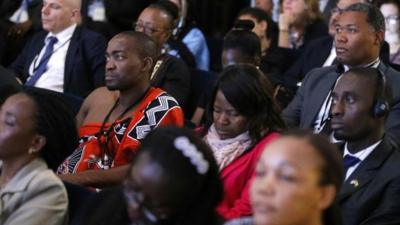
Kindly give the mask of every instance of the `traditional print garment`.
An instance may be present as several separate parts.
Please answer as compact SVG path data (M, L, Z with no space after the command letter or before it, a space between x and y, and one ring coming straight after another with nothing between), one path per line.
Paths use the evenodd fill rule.
M86 124L80 127L80 145L60 166L57 172L61 174L76 173L87 170L98 169L107 169L127 164L131 162L142 139L152 130L159 126L166 125L170 125L183 126L184 120L183 113L181 108L176 100L165 92L158 88L151 88L149 92L132 115L132 117L106 124L104 131L105 135L98 135L102 125L101 123L92 123Z

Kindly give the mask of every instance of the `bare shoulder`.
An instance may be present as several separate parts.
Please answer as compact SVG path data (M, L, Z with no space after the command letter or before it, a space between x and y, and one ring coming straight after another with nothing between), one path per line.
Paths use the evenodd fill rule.
M79 126L84 124L88 122L96 122L101 121L104 116L108 112L109 108L113 105L118 97L119 93L118 91L111 91L104 87L99 87L92 92L84 101L79 114L80 117L77 116L77 121L79 117Z

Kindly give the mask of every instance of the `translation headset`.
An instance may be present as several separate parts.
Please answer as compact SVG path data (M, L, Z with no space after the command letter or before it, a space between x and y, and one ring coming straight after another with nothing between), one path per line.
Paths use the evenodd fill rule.
M384 74L378 69L377 70L377 75L378 75L377 79L376 94L374 103L372 107L372 116L376 118L382 117L387 115L389 113L390 107L388 102L385 98L386 82L386 78Z

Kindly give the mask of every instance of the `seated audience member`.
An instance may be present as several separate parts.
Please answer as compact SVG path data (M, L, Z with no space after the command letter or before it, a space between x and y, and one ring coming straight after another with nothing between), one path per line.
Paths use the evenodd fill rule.
M80 129L80 145L72 155L68 157L60 167L58 172L65 175L59 175L63 180L82 185L100 187L106 185L120 184L128 168L128 164L132 161L141 142L148 132L159 126L170 124L179 126L183 126L183 113L177 101L164 91L158 88L151 87L149 77L157 54L155 42L145 34L134 31L125 31L112 38L108 45L106 56L107 60L106 67L106 87L98 88L86 98L77 116L77 124Z
M224 39L221 60L223 69L224 68L230 65L243 64L249 64L254 66L258 68L261 62L261 55L260 40L255 33L250 30L254 27L254 23L250 20L237 20L235 24L231 31L226 34ZM193 116L191 120L194 124L199 125L202 120L205 109L210 97L210 92L205 92L202 97L197 104L197 107ZM261 70L268 80L272 84L272 88L275 89L275 84L278 83L278 74L271 74Z
M100 86L104 86L104 69L105 61L104 57L106 46L105 40L101 35L88 30L78 25L80 18L80 12L81 0L43 0L43 3L41 12L42 24L44 31L38 33L30 39L17 59L12 63L10 67L18 76L25 85L38 87L71 94L82 97L86 97L91 91Z
M255 165L264 146L279 136L277 132L284 128L284 124L280 117L275 104L272 98L272 88L267 80L260 71L253 66L243 64L230 66L224 69L216 83L213 90L211 100L207 109L208 122L206 127L204 139L210 146L217 161L221 178L224 184L224 195L223 200L218 208L218 212L226 219L230 219L244 216L248 216L252 213L248 197L249 180L254 170Z
M384 32L385 28L384 19L378 8L369 4L357 3L345 8L337 19L336 26L335 43L337 58L339 65L315 69L309 72L303 81L294 98L289 105L283 112L283 117L289 127L311 128L317 133L323 132L327 134L331 133L329 114L331 105L331 92L337 80L343 72L353 67L370 67L377 68L384 73L388 81L392 86L394 98L390 103L391 109L388 115L385 125L385 130L388 137L392 141L398 144L400 143L400 110L399 106L400 98L400 73L394 70L381 61L379 57L380 48L384 38Z
M102 191L88 206L83 218L76 224L95 225L117 224L122 225L135 224L194 225L220 225L220 219L214 210L222 196L222 185L218 175L218 169L210 149L201 139L189 130L175 127L162 127L155 130L146 137L139 149L137 156L132 163L121 190L120 188Z
M185 105L187 99L190 91L190 74L187 67L183 61L166 53L164 47L167 41L170 37L175 26L175 20L178 16L177 7L171 2L167 0L162 0L149 6L143 10L135 24L135 30L146 34L154 40L157 46L157 55L155 65L150 78L152 86L161 88L178 100L181 106Z
M250 31L254 27L254 23L249 20L237 20L235 24L231 31L226 34L224 39L221 58L222 66L224 68L230 65L241 64L249 64L258 67L260 64L261 58L261 54L260 41L256 34ZM208 91L202 94L204 95L198 100L197 107L191 120L194 124L199 125L203 119L204 111L208 103L211 93Z
M0 224L5 225L25 224L34 225L68 225L68 199L66 190L62 182L49 167L54 170L60 162L59 155L64 154L72 144L63 132L76 131L72 114L65 109L58 99L37 90L29 89L9 97L2 106L0 115L1 119L0 158L2 162L0 177Z
M331 144L327 138L321 135L317 135L301 130L296 130L283 135L277 140L268 145L262 154L257 164L254 177L250 189L250 197L253 210L253 217L247 217L227 222L225 225L271 225L275 224L284 225L341 225L340 210L334 202L337 191L339 190L343 179L343 166L341 157L335 145Z
M335 27L336 21L342 10L351 5L357 3L369 3L369 0L339 0L332 10L329 25L329 35L318 38L309 43L304 49L299 57L283 75L282 79L283 81L283 85L290 90L290 91L293 96L296 92L306 74L313 69L320 67L325 67L337 64L336 55L336 51L334 41L334 36L336 32ZM385 42L380 49L380 59L386 63L389 61L389 47Z
M385 35L385 40L389 43L390 49L390 62L394 64L400 64L400 2L396 0L384 0L380 2L380 9L385 19L386 30Z
M261 45L261 54L260 69L271 78L270 80L275 83L280 82L281 75L286 69L289 63L288 63L286 55L287 53L281 48L277 47L278 32L278 28L276 24L272 20L268 14L261 10L257 8L245 8L239 12L237 19L240 20L249 20L253 21L255 25L252 31L259 37Z
M255 67L259 67L261 60L261 45L260 40L256 34L250 30L252 30L255 24L250 20L239 20L235 22L234 27L225 35L223 45L222 55L221 57L222 67L225 68L231 65L241 64L249 64Z
M178 6L179 10L179 16L178 23L174 31L173 35L168 42L169 48L168 53L174 55L173 52L179 56L182 54L192 56L195 63L195 68L202 70L208 71L210 62L210 55L206 41L205 37L202 31L197 27L190 14L193 13L194 10L191 4L190 0L169 0Z
M4 51L4 55L3 60L0 60L1 64L8 66L9 64L13 62L23 48L28 39L32 37L37 32L41 31L42 27L40 16L40 12L42 0L2 0L0 3L0 36L3 36L4 40L4 46L2 46Z
M328 30L327 26L322 18L319 7L319 0L281 0L281 13L279 17L279 37L278 46L284 48L298 49L303 46L307 44L314 39L328 34Z
M136 1L128 0L86 0L82 2L81 12L82 16L82 25L90 29L102 34L109 40L116 34L126 30L130 30L132 27L132 21L136 20L142 10L150 4L150 1L146 0L134 0Z
M384 224L391 225L400 224L400 171L396 168L400 168L400 155L397 148L392 145L385 134L384 124L389 111L390 91L390 83L387 83L386 78L379 70L372 68L354 68L345 73L338 81L332 93L332 105L331 109L332 119L331 124L335 138L345 142L341 149L344 160L345 172L345 180L337 197L337 201L341 207L344 225L375 224Z

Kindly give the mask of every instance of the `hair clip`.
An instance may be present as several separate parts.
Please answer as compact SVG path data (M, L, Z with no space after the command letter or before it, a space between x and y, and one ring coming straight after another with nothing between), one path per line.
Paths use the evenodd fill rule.
M179 137L178 137L174 140L174 144L175 148L176 148L183 153L183 155L190 159L191 163L196 167L198 173L200 174L204 174L208 171L209 165L209 164L204 158L201 152L198 151L195 145L192 144L187 137L181 136Z

